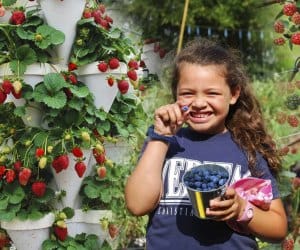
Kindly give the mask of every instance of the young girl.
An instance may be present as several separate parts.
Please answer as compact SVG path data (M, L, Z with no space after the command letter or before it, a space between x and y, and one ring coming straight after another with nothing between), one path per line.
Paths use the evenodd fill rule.
M172 93L177 102L157 108L154 115L154 126L149 127L148 136L143 151L136 168L128 179L125 194L128 209L136 216L149 214L149 222L147 230L147 250L159 250L170 249L179 250L216 249L237 250L258 249L255 236L266 241L279 242L285 238L287 230L287 221L274 176L278 173L280 166L280 161L277 155L273 141L267 133L263 123L262 115L258 101L251 91L248 80L238 57L234 51L222 47L216 43L205 39L200 39L189 43L176 57L172 85ZM187 192L182 182L182 177L185 172L193 167L204 163L217 164L226 167L231 174L229 185L242 178L250 176L271 180L273 196L270 207L267 211L253 205L239 196L233 188L228 187L223 199L218 198L210 201L210 206L206 211L206 216L213 216L215 219L203 220L194 216ZM243 225L247 232L243 233L237 232L229 226L231 222Z

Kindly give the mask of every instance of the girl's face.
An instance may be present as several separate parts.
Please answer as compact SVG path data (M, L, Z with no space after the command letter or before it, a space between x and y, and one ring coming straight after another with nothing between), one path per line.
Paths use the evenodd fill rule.
M177 101L182 105L188 105L189 109L186 122L191 128L200 133L206 133L211 134L222 133L226 131L225 120L228 114L230 105L235 104L240 94L240 88L232 92L226 82L224 75L222 75L223 69L221 66L212 65L206 66L196 65L198 64L183 63L180 67L180 77L177 88Z

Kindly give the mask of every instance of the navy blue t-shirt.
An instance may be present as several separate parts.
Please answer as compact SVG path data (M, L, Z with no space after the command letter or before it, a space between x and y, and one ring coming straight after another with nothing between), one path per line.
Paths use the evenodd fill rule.
M163 169L163 176L164 188L162 197L157 207L149 216L149 222L146 237L146 250L164 250L168 249L177 250L199 250L203 249L210 250L248 250L258 249L254 236L240 234L234 231L224 222L219 222L211 220L202 220L193 215L193 212L186 188L182 185L182 177L185 172L195 166L203 164L216 164L221 165L228 169L230 176L229 185L244 177L251 176L248 166L247 157L243 151L232 139L230 132L209 136L204 136L195 132L188 128L183 128L177 133L176 137L178 144L170 144L167 154ZM274 199L279 197L279 193L276 185L276 181L270 172L266 161L258 154L257 165L257 173L259 173L259 178L271 179Z

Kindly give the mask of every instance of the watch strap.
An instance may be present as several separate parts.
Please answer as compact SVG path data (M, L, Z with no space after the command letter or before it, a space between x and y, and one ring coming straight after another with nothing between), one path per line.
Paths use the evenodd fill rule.
M235 221L240 222L248 222L252 219L253 215L253 211L254 207L248 200L244 209L243 212L243 214Z
M157 140L165 142L169 144L172 143L177 143L177 141L175 137L176 136L169 136L161 135L155 132L154 130L154 126L152 126L154 125L150 126L147 132L148 139L151 140Z

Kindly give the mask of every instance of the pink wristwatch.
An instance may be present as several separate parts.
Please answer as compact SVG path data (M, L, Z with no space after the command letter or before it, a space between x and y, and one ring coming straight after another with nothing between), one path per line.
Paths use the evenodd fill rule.
M249 222L253 217L254 212L253 211L254 207L248 200L247 203L243 211L243 212L242 216L237 219L236 221L239 222Z

